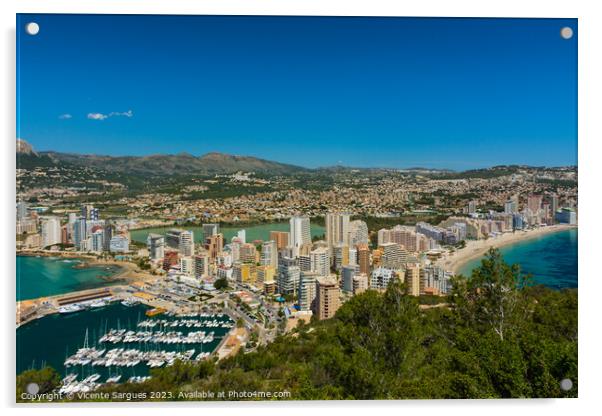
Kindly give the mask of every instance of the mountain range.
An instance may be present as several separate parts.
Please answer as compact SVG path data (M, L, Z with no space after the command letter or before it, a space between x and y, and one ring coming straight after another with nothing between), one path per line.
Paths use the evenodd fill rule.
M25 140L17 139L17 168L29 169L37 167L61 166L90 167L110 172L157 175L200 174L229 174L241 171L248 172L280 174L291 174L309 171L309 169L303 167L266 160L248 156L240 156L214 152L199 156L195 156L187 153L169 154L160 154L145 156L116 156L85 154L65 153L50 151L37 152Z
M286 175L305 173L315 173L329 175L340 173L354 173L355 169L366 173L373 172L383 172L391 170L419 175L425 175L448 179L473 178L488 178L513 174L525 169L530 170L555 170L576 169L576 167L537 167L517 165L504 165L457 172L453 170L425 168L419 167L404 169L370 168L358 168L342 166L323 167L312 169L295 165L282 163L249 156L242 156L213 152L198 156L187 153L169 154L159 154L144 156L118 156L66 153L51 151L37 151L25 140L17 139L17 168L28 169L39 167L59 167L92 168L109 173L132 175L150 177L155 176L232 174L238 172L254 172L259 174Z

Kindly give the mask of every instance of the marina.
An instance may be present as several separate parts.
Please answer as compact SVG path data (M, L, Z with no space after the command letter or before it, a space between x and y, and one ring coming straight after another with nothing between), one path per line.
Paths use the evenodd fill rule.
M149 351L144 351L136 349L115 348L109 350L92 347L81 348L72 356L66 359L64 364L66 368L82 365L90 365L94 367L133 367L143 363L150 368L162 367L164 365L171 366L176 360L185 361L189 361L193 359L198 361L206 358L211 354L208 352L200 352L195 355L196 351L195 348L181 352L161 350Z
M96 300L84 305L78 305L80 310L46 316L17 328L17 373L32 368L40 368L47 364L58 370L64 378L61 392L70 393L93 391L105 383L143 382L149 376L151 369L173 365L178 360L186 362L206 360L235 325L228 315L219 313L189 313L184 315L166 314L150 317L145 314L150 308L144 305L126 301L118 302L103 298L102 303ZM47 339L43 349L39 344L40 339Z

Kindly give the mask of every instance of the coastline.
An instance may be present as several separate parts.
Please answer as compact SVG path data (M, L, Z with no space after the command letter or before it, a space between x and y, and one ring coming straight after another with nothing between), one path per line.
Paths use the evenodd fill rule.
M79 269L100 268L110 266L114 266L119 269L109 276L98 275L97 278L101 284L97 288L108 287L116 285L125 285L140 281L147 281L158 277L142 270L135 264L128 261L119 261L112 259L99 259L86 253L64 252L36 251L17 251L15 256L34 257L50 257L81 260L81 265L72 267ZM80 292L76 291L67 292L27 299L17 300L17 303L27 301L37 302L50 297L65 296Z
M455 274L467 263L474 259L482 257L490 248L499 248L545 235L549 234L578 228L577 225L558 224L525 231L517 231L492 238L480 240L473 240L467 241L466 247L444 257L437 261L437 265L443 267L446 271L450 271Z
M71 267L75 269L80 269L99 268L105 266L115 266L119 268L115 273L109 276L98 276L99 279L107 283L117 282L123 280L127 280L128 276L131 272L135 272L137 266L127 262L111 260L104 260L83 254L67 253L31 252L17 252L15 255L25 257L39 257L73 259L79 260L82 262Z
M71 252L55 252L43 250L33 251L25 251L21 250L16 252L16 256L31 257L50 257L82 260L81 266L74 266L74 268L81 269L106 266L110 265L119 267L121 269L112 275L104 277L101 279L108 282L118 280L131 279L140 280L143 276L131 276L134 274L153 276L140 270L136 264L128 261L120 261L112 259L101 259L87 253Z

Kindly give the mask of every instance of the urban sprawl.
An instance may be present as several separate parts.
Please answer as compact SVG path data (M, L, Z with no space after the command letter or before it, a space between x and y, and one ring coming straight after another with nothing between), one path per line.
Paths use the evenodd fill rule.
M315 212L292 215L288 220L288 231L270 231L268 240L247 241L244 227L227 242L218 222L202 222L202 236L197 236L194 231L174 226L161 234L149 232L145 247L132 242L130 231L143 225L157 223L129 218L104 218L99 209L90 204L84 204L79 211L47 214L48 207L34 206L22 201L17 202L17 224L18 248L21 252L69 253L75 255L93 255L141 265L152 279L211 292L217 287L231 289L247 311L253 311L270 301L279 303L286 319L330 318L349 297L368 289L383 290L396 278L405 283L408 295L417 296L427 295L440 296L449 293L453 271L444 268L441 261L462 248L466 241L492 239L507 233L513 233L559 224L576 224L576 195L566 191L561 199L557 193L546 192L539 194L510 194L503 197L503 211L482 210L477 199L471 200L457 212L437 224L418 221L413 225L396 225L376 230L369 229L367 222L346 211L332 210L323 214L324 236L312 239L311 222L316 217ZM232 206L235 201L249 203L259 195L224 200L223 206ZM462 186L467 180L449 182L449 186ZM267 322L248 312L260 326ZM289 195L296 200L304 198L303 192ZM399 195L382 195L385 202ZM34 306L29 308L27 316L35 315ZM142 302L155 295L140 296ZM477 180L480 184L499 180ZM431 181L430 186L439 186L438 181ZM339 200L344 191L332 199ZM136 295L145 291L139 287Z

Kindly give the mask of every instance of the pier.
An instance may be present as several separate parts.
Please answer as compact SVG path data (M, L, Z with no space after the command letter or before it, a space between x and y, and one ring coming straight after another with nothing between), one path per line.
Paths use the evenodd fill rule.
M59 306L63 306L71 304L76 303L110 297L114 293L108 288L103 288L90 291L82 292L84 293L79 292L75 294L71 294L66 296L60 296L56 298L56 302Z

